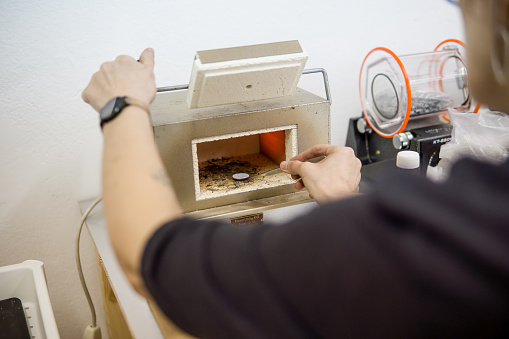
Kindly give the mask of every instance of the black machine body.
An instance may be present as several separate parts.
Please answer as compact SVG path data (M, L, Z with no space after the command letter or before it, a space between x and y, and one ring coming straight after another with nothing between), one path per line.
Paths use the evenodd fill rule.
M367 181L375 181L377 176L386 171L396 167L396 161L397 153L401 150L410 150L418 152L420 156L420 174L425 176L429 165L435 167L438 163L441 146L451 140L452 125L444 121L442 121L437 116L410 122L404 131L389 138L383 137L374 132L365 121L364 117L352 118L349 121L346 146L353 148L357 157L361 160L363 166L362 171L363 178Z

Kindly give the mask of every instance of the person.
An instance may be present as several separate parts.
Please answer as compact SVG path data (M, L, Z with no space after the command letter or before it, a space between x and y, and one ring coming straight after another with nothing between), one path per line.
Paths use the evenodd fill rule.
M154 300L169 318L185 331L197 337L212 338L469 337L501 337L509 333L509 162L496 165L464 159L455 165L447 182L436 184L419 177L401 175L388 177L367 194L357 194L361 166L350 148L328 145L318 145L281 164L284 171L301 180L296 183L296 189L306 188L320 206L307 214L279 226L269 224L237 227L217 221L194 220L184 217L155 145L148 108L156 93L153 70L154 50L146 49L138 61L125 55L102 65L83 92L83 99L104 116L103 197L105 218L112 244L121 266L132 285L143 295ZM466 28L470 87L477 100L509 113L509 66L507 62L509 13L509 0L461 0ZM129 97L128 105L112 119L108 118L108 106L125 101L116 97ZM305 160L322 155L327 156L315 165Z

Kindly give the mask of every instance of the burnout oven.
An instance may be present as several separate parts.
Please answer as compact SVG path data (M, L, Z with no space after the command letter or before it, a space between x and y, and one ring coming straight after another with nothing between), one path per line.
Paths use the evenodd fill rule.
M297 191L290 176L282 172L271 175L262 174L279 167L281 161L288 160L300 152L316 144L330 143L330 97L326 72L322 69L303 70L307 57L297 41L284 42L197 52L189 85L160 88L150 108L156 143L180 203L186 215L197 218L234 218L310 201L307 191ZM318 73L322 75L326 99L297 87L301 74ZM243 173L250 175L246 180L236 180L233 175Z

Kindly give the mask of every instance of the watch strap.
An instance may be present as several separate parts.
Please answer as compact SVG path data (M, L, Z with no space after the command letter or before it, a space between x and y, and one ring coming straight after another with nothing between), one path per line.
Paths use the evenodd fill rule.
M104 123L108 122L116 118L126 107L131 106L136 106L143 109L150 115L149 106L143 102L134 98L129 97L125 96L126 97L116 97L111 100L116 100L116 104L113 108L114 112L105 118L101 115L101 121L100 123L102 129Z

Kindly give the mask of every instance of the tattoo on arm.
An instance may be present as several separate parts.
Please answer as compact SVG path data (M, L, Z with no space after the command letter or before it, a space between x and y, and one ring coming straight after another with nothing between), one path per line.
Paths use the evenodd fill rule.
M152 174L152 179L165 185L171 188L172 186L171 181L166 171L165 170L161 170L161 171Z

